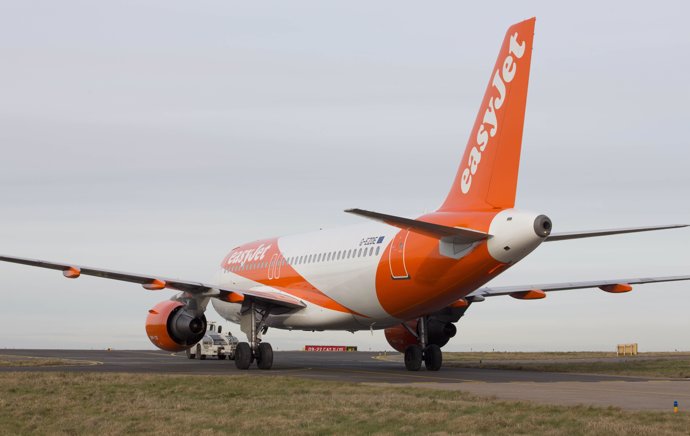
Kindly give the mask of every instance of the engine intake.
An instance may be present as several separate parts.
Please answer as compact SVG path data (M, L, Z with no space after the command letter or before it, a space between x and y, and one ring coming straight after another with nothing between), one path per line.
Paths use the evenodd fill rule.
M198 316L186 309L183 303L176 301L169 300L160 303L150 310L146 322L146 331L149 338L155 346L165 351L176 352L183 351L202 339L206 331L207 323L205 316L203 314Z

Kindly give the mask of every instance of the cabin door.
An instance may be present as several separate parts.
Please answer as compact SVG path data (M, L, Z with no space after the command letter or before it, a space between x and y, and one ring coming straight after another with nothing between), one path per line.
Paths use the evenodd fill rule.
M404 280L410 278L406 265L406 260L405 255L407 240L409 236L409 230L403 230L398 232L391 243L389 254L389 265L392 279L397 280Z

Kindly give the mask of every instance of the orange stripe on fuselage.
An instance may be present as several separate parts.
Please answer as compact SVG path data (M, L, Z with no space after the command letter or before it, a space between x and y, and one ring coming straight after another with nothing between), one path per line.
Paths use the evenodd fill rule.
M444 308L475 290L510 266L497 261L490 256L486 242L479 243L472 252L458 260L441 255L439 251L439 240L410 232L405 247L405 265L410 276L408 280L392 279L389 261L390 243L383 255L376 273L376 286L378 299L385 311L398 319L409 319L434 312ZM421 216L420 220L448 226L456 226L487 232L496 212L456 213L442 213L437 212ZM403 255L394 251L393 257Z
M340 304L315 287L289 264L278 248L277 238L264 240L256 241L233 249L223 261L221 267L226 270L245 278L279 290L327 309L366 317ZM233 267L239 267L239 270L234 270Z

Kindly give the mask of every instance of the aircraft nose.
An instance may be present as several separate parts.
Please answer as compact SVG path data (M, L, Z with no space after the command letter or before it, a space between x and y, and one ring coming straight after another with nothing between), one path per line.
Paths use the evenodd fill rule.
M548 216L544 215L539 215L534 222L534 231L538 236L543 238L547 237L551 234L552 226L552 222Z

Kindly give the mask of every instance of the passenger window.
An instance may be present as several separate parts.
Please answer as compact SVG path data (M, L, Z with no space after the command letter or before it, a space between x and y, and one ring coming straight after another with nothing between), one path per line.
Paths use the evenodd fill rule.
M340 251L338 251L337 256L337 260L340 260L341 258L341 256L342 252Z
M328 253L327 255L327 259L325 260L330 261L331 259L331 254L333 253Z
M382 247L378 246L377 246L375 254L378 255L379 255L380 249Z
M372 246L369 251L369 256L370 256L372 255L374 251L374 247Z
M361 257L362 253L362 249L360 248L358 251L357 257Z

